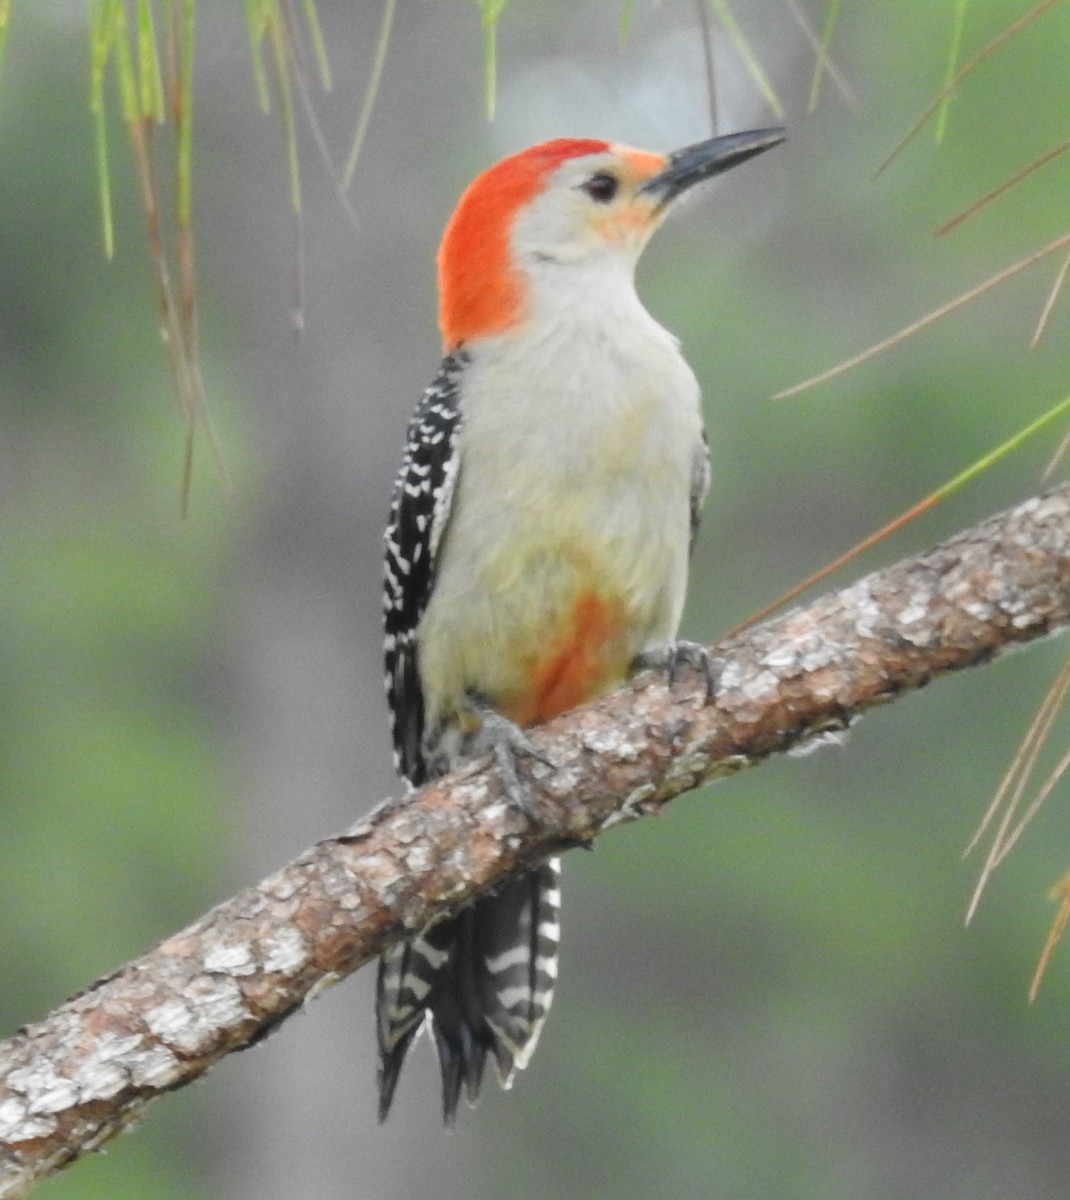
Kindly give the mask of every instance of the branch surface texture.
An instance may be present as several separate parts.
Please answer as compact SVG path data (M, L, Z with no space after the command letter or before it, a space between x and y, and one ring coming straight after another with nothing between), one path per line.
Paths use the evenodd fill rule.
M256 1042L312 995L375 957L391 942L552 852L587 841L621 820L656 811L678 794L848 725L865 710L922 686L938 675L984 663L1006 648L1040 638L1070 624L1070 490L1069 484L1022 504L922 553L713 648L722 669L716 703L704 705L704 680L689 671L670 688L663 676L647 672L622 689L537 729L534 741L555 767L523 761L542 820L535 828L505 801L497 778L484 759L398 801L386 801L347 834L321 841L274 875L213 909L194 923L0 1044L0 1199L21 1196L39 1179L106 1141L139 1115L149 1100L195 1080L223 1055Z

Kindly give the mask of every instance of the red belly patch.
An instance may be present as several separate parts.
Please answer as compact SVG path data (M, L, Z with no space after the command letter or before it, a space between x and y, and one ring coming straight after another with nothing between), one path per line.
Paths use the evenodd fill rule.
M544 652L530 664L527 693L500 705L502 714L519 725L529 725L544 722L596 696L624 678L628 667L627 624L625 608L619 601L607 599L593 592L585 592L574 603L570 617L557 637L549 641Z

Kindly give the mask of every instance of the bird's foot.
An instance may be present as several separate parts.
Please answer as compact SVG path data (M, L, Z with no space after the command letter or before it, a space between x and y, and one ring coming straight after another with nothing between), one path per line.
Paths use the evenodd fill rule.
M539 818L532 803L530 784L520 779L516 760L521 756L532 759L554 770L557 766L541 752L530 739L524 729L498 712L482 701L470 699L469 708L480 719L481 727L476 739L480 752L489 751L495 759L506 795L512 805L533 823L538 824Z
M703 644L678 639L660 648L640 652L633 661L633 670L649 669L666 671L670 687L675 684L681 666L689 666L703 675L706 687L704 703L708 705L713 703L716 698L723 666L722 660L715 658Z

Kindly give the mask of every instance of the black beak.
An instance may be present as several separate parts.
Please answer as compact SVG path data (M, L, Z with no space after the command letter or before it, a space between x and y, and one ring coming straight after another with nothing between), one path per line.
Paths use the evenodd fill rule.
M711 178L783 142L786 137L786 130L782 126L724 135L691 145L671 154L668 166L640 186L639 193L654 196L659 207L663 207L698 182Z

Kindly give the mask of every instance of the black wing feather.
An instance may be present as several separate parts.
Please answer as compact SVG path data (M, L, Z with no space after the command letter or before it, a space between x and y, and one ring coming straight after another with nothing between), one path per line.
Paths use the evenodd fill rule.
M427 764L423 748L425 713L415 633L434 587L438 548L446 525L458 471L457 436L461 426L458 383L468 359L462 353L445 357L432 384L426 390L409 423L405 454L395 485L385 539L384 616L385 644L385 675L397 770L415 787L427 781Z

